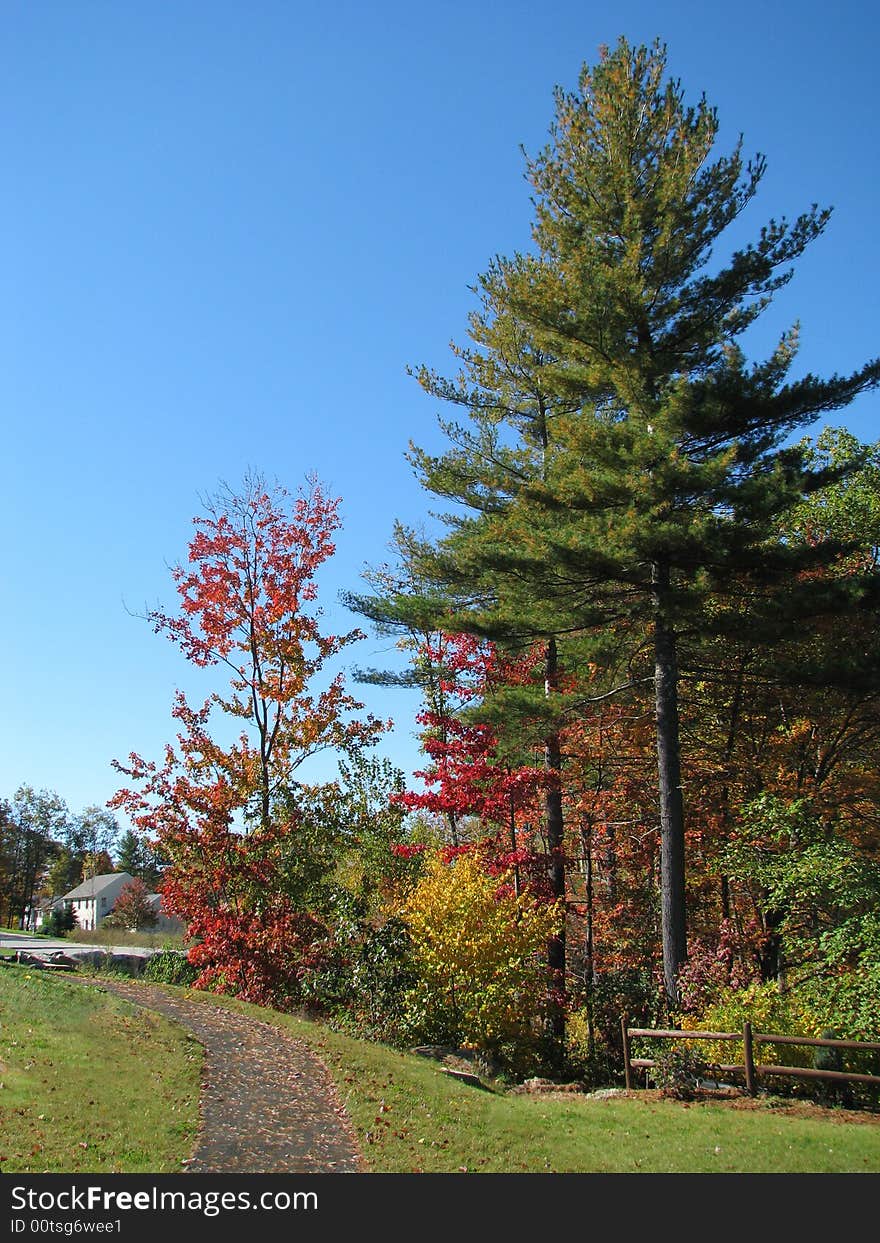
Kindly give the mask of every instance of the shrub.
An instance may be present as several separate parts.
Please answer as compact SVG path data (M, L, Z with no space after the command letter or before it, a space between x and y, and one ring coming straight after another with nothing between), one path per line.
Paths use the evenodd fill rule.
M510 1050L526 1058L537 1049L549 994L546 970L546 944L559 925L558 907L525 894L516 897L507 883L508 876L490 876L478 852L473 850L448 862L440 852L433 852L402 913L410 931L417 981L406 995L407 1015L413 1037L431 1043L466 1045L497 1058L507 1049L504 1060L510 1062Z
M663 1042L664 1046L654 1054L655 1065L650 1073L653 1080L664 1096L680 1100L693 1099L702 1081L710 1076L710 1067L699 1051L691 1044Z
M143 979L157 982L187 985L192 984L198 975L197 971L189 962L186 954L179 951L165 948L152 955L148 959L143 972Z
M68 932L73 930L78 924L72 906L65 905L61 907L55 907L43 921L40 931L45 935L55 938L62 938Z
M841 921L840 927L820 937L820 945L826 957L833 965L833 971L805 982L801 990L808 999L809 1004L825 1025L836 1028L845 1039L880 1041L880 914L869 913L856 920ZM858 924L855 932L849 925Z
M824 1023L810 1008L803 996L795 992L780 993L777 984L770 983L753 983L741 989L730 988L718 991L714 1002L698 1013L690 1013L681 1021L684 1030L699 1030L737 1032L741 1030L745 1021L750 1021L754 1032L817 1037ZM807 1067L812 1065L812 1053L809 1046L761 1044L756 1051L756 1060ZM712 1059L741 1064L744 1058L743 1045L739 1042L724 1043L719 1049L717 1042L693 1042L699 1053Z
M350 992L345 1008L348 1021L358 1033L370 1038L400 1042L406 1031L405 1003L406 993L416 982L409 928L398 917L392 917L379 927L362 929L349 963Z
M571 1012L566 1023L566 1054L570 1072L591 1087L613 1083L623 1077L622 1055L619 1050L607 1040L606 1033L594 1026L593 1035L590 1039L588 1012L585 1007Z

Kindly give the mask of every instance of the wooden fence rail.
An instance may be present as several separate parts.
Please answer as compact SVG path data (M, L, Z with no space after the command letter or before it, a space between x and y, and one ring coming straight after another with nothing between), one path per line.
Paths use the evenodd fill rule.
M756 1063L754 1052L755 1045L763 1043L856 1050L862 1052L880 1052L880 1043L874 1042L813 1038L753 1032L751 1023L746 1020L740 1032L715 1032L663 1029L629 1028L625 1016L621 1018L621 1026L626 1087L631 1091L636 1087L633 1070L650 1069L656 1066L655 1059L631 1058L631 1038L714 1041L741 1041L744 1049L744 1064L713 1064L714 1070L728 1075L743 1074L747 1092L752 1096L756 1095L758 1077L783 1076L871 1084L880 1086L880 1076L868 1074Z

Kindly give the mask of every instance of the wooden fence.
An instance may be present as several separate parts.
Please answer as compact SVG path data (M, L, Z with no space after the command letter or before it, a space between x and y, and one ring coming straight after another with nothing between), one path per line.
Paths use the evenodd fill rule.
M855 1050L862 1052L880 1052L880 1043L831 1039L823 1039L753 1032L751 1023L746 1020L740 1032L716 1032L630 1028L624 1016L621 1021L626 1088L632 1091L635 1087L634 1071L654 1068L656 1060L643 1058L632 1058L630 1041L634 1038L653 1038L657 1039L742 1042L744 1051L744 1063L740 1065L712 1063L711 1070L718 1074L743 1076L747 1092L752 1096L756 1095L758 1078L778 1076L880 1085L880 1076L832 1070L756 1063L754 1052L755 1046L761 1044L790 1045Z

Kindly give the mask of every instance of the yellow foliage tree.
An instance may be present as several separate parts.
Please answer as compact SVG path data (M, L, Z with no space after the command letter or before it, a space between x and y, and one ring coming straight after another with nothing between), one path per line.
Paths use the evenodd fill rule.
M507 1041L522 1047L535 1039L548 997L546 966L547 940L560 930L559 904L540 901L527 894L515 895L510 875L488 875L485 862L476 851L465 853L448 862L440 850L428 857L424 872L401 912L409 927L419 979L406 997L413 1029L428 1039L468 1046L495 1054Z

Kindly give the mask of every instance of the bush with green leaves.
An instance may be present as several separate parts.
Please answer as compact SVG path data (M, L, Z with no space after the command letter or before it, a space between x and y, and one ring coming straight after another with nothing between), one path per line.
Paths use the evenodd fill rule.
M841 919L839 926L821 934L821 951L828 969L799 986L814 1012L822 1016L825 1022L839 1030L844 1038L880 1042L880 909L876 911Z
M819 982L819 991L829 998L837 992L853 1026L861 1029L861 1039L880 1028L880 859L850 838L843 826L824 816L806 799L788 801L764 794L743 808L734 839L725 850L720 863L726 874L751 893L769 926L773 925L780 942L786 989ZM835 1015L829 1015L825 1024L840 1026ZM860 978L866 987L854 987Z
M301 1000L309 1008L321 1014L333 1027L361 1037L403 1046L408 1040L404 1001L406 993L415 981L410 940L405 924L396 916L374 925L362 918L338 923L317 967L304 974L301 984Z
M143 978L148 981L184 985L190 985L199 973L189 962L186 954L172 949L164 948L149 957L143 971Z
M76 916L72 906L66 904L52 909L41 925L40 932L45 935L57 938L63 937L77 926Z
M588 1009L582 1008L573 1011L568 1015L566 1025L566 1053L567 1069L570 1075L581 1080L589 1087L611 1084L623 1080L623 1063L621 1050L607 1039L606 1033L596 1027L595 1022L591 1023ZM619 1019L617 1033L619 1038Z
M837 978L832 988L828 981L814 980L795 990L781 992L775 982L725 990L701 1012L687 1014L682 1027L691 1030L740 1032L745 1021L750 1021L754 1033L826 1038L828 1031L834 1031L834 1038L877 1042L880 1038L850 1020L861 1004L869 1004L864 995L869 984L850 973ZM783 1080L764 1080L764 1086L772 1083L772 1092L873 1104L880 1102L880 1091L871 1085L862 1085L847 1093L830 1093L814 1083L787 1078ZM754 1055L756 1063L820 1069L815 1046L755 1042ZM880 1076L880 1052L847 1050L829 1068ZM743 1064L744 1052L741 1040L723 1045L723 1060L732 1064ZM700 1055L720 1059L718 1049L705 1042L693 1042ZM846 1003L847 997L855 1000L848 1010Z
M817 1037L825 1023L812 1009L803 994L791 992L782 993L775 982L765 983L754 982L743 988L729 988L719 991L714 1001L701 1011L689 1013L682 1021L682 1028L689 1030L740 1033L746 1020L751 1023L753 1032L793 1036ZM756 1060L805 1067L812 1066L812 1049L808 1046L762 1044L755 1051ZM716 1042L693 1042L701 1055L732 1064L742 1064L744 1059L742 1040L720 1045Z
M566 1025L566 1049L570 1073L592 1086L623 1082L623 1056L620 1018L625 1018L629 1026L649 1028L662 1025L666 1007L660 977L647 966L629 966L600 971L589 977L578 990L571 989L572 1006Z

